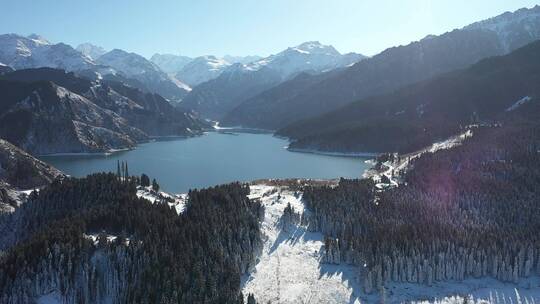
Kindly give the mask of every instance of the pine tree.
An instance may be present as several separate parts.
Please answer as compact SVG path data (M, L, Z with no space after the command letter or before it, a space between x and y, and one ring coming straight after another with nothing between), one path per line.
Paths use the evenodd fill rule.
M249 294L247 300L247 304L255 304L257 303L253 295L254 294Z
M153 178L152 185L152 189L157 192L159 191L160 187L156 180L154 179Z
M140 181L141 186L146 187L150 186L150 181L149 177L145 174L143 173L141 176L141 183Z

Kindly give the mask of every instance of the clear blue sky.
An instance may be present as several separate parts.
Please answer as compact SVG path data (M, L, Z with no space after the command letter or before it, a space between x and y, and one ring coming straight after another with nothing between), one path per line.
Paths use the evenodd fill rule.
M192 56L211 54L220 55L267 55L308 40L317 40L325 44L332 44L341 52L353 51L373 55L389 47L420 39L429 34L440 34L455 28L508 11L540 4L540 0L374 0L195 0L189 1L171 0L0 0L1 13L0 24L1 32L22 34L39 33L54 42L65 42L75 46L83 42L91 42L107 49L119 48L149 56L156 52L182 54Z

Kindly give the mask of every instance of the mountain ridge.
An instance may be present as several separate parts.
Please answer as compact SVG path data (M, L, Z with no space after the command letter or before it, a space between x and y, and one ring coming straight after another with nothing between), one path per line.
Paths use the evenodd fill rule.
M475 124L495 125L508 119L516 120L533 119L534 115L540 114L538 101L540 97L540 91L535 84L540 78L540 41L536 41L507 55L487 58L465 69L450 72L403 88L388 94L371 97L355 102L321 116L299 122L288 126L278 131L278 135L292 138L291 149L319 149L325 151L398 152L409 152L428 145L437 140L454 135L466 125Z
M490 19L489 23L498 22L502 25L498 32L474 24L436 36L430 36L403 46L389 48L379 54L355 64L336 75L321 81L314 79L311 84L301 92L287 97L286 92L279 94L286 97L277 100L264 100L264 97L254 96L226 115L223 125L241 125L241 126L276 130L298 121L314 117L333 110L359 99L386 93L404 86L453 70L463 68L484 58L505 54L507 48L514 49L540 38L540 5L530 9L522 9L512 13L507 13ZM537 30L529 31L530 27ZM257 101L259 105L252 104Z
M216 120L220 120L227 112L233 109L245 100L275 86L284 81L291 78L302 72L318 73L348 65L355 61L365 59L363 55L342 55L331 46L326 45L316 42L306 42L278 53L248 64L233 64L226 68L219 76L196 87L187 95L182 104L183 108L199 112L201 116Z
M118 82L102 80L98 82L79 77L74 73L48 68L19 70L0 77L0 91L5 97L0 106L0 123L3 127L0 135L33 153L102 152L112 149L133 148L137 142L146 140L150 136L191 136L199 134L208 125L189 113L183 112L173 107L167 100L156 94L146 93ZM55 132L65 135L59 137Z

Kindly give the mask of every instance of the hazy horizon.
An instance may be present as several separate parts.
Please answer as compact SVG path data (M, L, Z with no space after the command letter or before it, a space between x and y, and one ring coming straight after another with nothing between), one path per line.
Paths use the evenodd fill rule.
M244 0L232 1L227 3L206 1L191 3L184 1L160 1L151 5L142 1L126 1L81 3L62 0L52 3L23 0L4 4L4 9L11 12L0 20L0 25L4 33L14 33L25 35L36 33L53 42L63 42L75 46L87 42L100 46L108 50L116 48L137 53L149 58L155 53L182 55L192 57L207 55L226 56L246 56L251 55L266 56L306 41L316 41L333 46L342 53L354 52L372 56L390 47L407 44L421 39L430 34L439 35L456 28L460 28L471 23L525 7L530 8L540 2L528 0L507 1L503 0L481 0L470 3L466 1L445 1L411 0L398 3L388 0L375 2L346 0L339 1L339 5L320 0L290 2L283 0L259 3Z

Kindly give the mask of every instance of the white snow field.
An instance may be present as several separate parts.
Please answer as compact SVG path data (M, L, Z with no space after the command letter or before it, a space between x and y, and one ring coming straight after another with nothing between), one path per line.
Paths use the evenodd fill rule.
M257 184L251 186L250 198L260 198L265 208L265 216L261 226L264 243L264 248L254 269L242 278L242 290L245 296L251 293L259 303L314 303L417 303L452 304L456 303L523 304L540 303L540 280L538 276L521 280L519 284L503 283L491 278L471 279L460 282L439 282L431 286L406 283L389 283L383 295L376 293L366 295L359 283L356 267L345 265L327 265L319 262L325 239L321 233L308 232L303 226L290 226L283 229L280 219L286 206L289 202L297 213L310 212L305 208L300 195L284 188Z
M296 212L305 212L301 197L295 197L293 192L265 185L252 185L250 198L261 198L262 202L265 207L265 216L262 226L264 245L260 260L251 274L243 277L242 284L244 296L252 292L259 303L320 303L360 303L355 296L353 290L359 290L360 286L352 286L356 284L354 267L344 266L323 265L319 263L319 252L324 244L323 234L307 232L303 227L291 227L291 229L281 229L279 222L285 208L289 202Z

